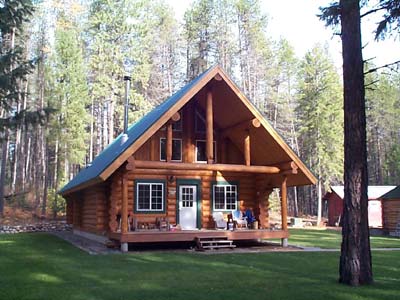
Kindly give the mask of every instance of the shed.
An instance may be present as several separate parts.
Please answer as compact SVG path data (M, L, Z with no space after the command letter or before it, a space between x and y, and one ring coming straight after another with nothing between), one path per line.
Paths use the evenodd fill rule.
M381 196L383 213L383 228L384 232L390 235L400 237L400 186L397 186L396 188Z
M382 227L382 204L380 199L379 199L382 195L395 188L395 186L368 186L368 218L370 227L378 228ZM339 226L343 210L344 186L331 186L331 191L326 193L323 199L328 202L328 226Z

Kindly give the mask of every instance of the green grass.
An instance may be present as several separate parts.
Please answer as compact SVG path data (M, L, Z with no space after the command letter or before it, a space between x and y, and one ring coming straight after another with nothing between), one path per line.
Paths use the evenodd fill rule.
M317 247L327 249L329 248L334 249L338 249L340 248L342 236L341 235L341 231L329 230L303 229L290 229L289 244L302 246L309 247ZM372 248L400 248L400 238L388 237L372 236L370 239Z
M371 286L352 288L337 283L337 275L339 252L319 252L315 253L305 252L268 253L205 255L200 253L164 252L154 252L91 256L50 235L44 234L20 234L16 235L0 235L0 298L5 300L46 299L70 300L141 299L233 299L294 299L298 300L307 299L361 299L365 300L398 299L400 283L400 251L373 252L375 283Z

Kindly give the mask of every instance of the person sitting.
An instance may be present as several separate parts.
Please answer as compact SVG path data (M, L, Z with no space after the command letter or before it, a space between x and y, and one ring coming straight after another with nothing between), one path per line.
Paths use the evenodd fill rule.
M255 215L254 217L253 212L251 208L248 208L245 212L245 217L247 218L247 222L248 226L252 227L251 226L251 224L255 222L256 220Z

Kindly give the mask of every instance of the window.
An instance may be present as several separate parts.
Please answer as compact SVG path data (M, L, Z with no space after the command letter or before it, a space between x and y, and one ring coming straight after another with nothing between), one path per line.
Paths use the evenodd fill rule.
M227 211L236 210L237 208L237 185L223 184L213 185L213 210L216 211Z
M182 161L182 140L180 139L173 139L172 144L172 161ZM162 161L166 161L166 138L161 138L160 141L160 160Z
M164 183L150 183L138 182L136 186L136 198L137 202L136 211L141 212L150 212L155 211L160 212L164 211Z
M196 140L196 162L207 162L206 147L206 141L204 140ZM213 144L214 160L215 163L217 160L216 143L214 140Z

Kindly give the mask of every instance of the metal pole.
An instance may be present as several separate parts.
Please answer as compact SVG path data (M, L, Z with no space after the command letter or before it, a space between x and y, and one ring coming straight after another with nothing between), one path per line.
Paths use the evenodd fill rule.
M130 85L131 77L127 75L125 77L124 75L125 87L125 96L124 115L124 128L123 132L126 134L127 133L128 123L128 115L129 101L129 97Z

